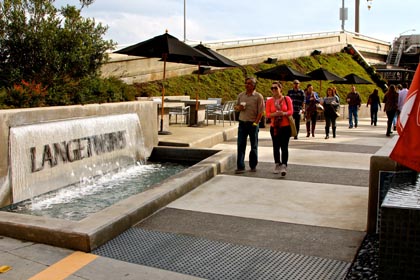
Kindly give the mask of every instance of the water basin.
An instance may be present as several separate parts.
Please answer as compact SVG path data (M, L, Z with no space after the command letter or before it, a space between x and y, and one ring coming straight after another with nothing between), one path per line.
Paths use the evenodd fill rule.
M89 215L100 211L122 200L146 190L150 187L186 169L190 165L169 162L163 163L147 163L143 164L138 162L137 164L127 167L99 176L84 178L78 184L74 184L54 191L49 192L4 208L2 210L16 213L78 221L85 218Z

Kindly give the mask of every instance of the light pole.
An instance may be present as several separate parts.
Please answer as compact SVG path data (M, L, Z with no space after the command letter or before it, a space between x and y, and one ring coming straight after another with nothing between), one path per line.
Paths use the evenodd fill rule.
M355 33L359 33L359 14L360 0L355 0Z
M184 0L184 42L186 42L186 0Z
M360 4L360 0L355 0L355 33L359 33L359 16ZM340 10L340 20L342 21L342 25L341 26L343 32L345 29L345 20L347 20L347 8L345 8L345 3L344 5L345 0L342 0L342 7ZM366 0L367 2L367 6L369 10L372 6L372 1L374 0Z
M360 0L355 0L355 33L359 33L359 16ZM367 2L368 10L369 8L369 11L372 6L372 1L374 0L366 0Z
M344 5L345 1L343 0L342 1L342 8L340 10L340 18L342 22L341 28L343 32L344 30L345 32L345 20L347 20L347 8L345 8L345 3Z

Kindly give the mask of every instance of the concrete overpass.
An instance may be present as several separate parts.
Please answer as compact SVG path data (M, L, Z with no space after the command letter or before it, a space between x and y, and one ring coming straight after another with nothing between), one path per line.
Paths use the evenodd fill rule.
M209 47L242 65L255 64L261 63L265 61L269 58L274 58L280 60L297 58L311 55L314 50L320 51L324 54L328 54L340 52L346 46L351 45L358 50L369 63L376 64L385 64L392 43L345 31L337 31L335 32L325 32L283 36L258 38L238 40L204 43ZM163 63L156 58L146 58L129 56L111 53L110 57L110 61L102 67L102 72L104 77L117 77L130 84L162 79L163 75ZM172 77L182 75L191 74L198 67L189 65L172 63L167 63L166 77Z

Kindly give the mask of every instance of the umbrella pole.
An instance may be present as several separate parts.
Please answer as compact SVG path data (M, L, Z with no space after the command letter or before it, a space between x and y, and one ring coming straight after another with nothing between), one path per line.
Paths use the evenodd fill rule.
M160 135L167 135L172 134L168 131L163 131L164 113L164 108L165 90L166 71L166 65L167 53L163 54L164 64L163 74L162 87L162 93L161 110L160 129L158 133Z
M196 90L195 99L196 99L195 106L195 124L191 124L190 126L199 127L198 118L199 103L198 100L198 90ZM200 82L200 61L198 64L198 85Z

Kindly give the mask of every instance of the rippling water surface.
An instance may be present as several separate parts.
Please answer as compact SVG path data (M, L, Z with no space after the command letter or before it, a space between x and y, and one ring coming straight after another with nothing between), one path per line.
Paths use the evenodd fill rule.
M151 186L180 172L189 166L173 163L150 163L148 164L139 164L129 167L121 169L117 172L113 173L109 173L99 177L87 178L82 179L80 183L45 194L33 198L33 199L22 202L13 207L12 212L70 220L80 220L107 207L133 195L137 194L146 190Z

